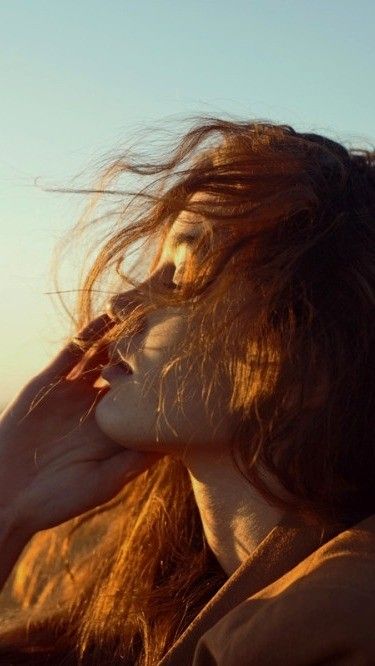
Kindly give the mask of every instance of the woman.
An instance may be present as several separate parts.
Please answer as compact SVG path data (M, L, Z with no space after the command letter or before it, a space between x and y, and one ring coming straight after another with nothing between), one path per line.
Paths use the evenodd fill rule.
M1 569L4 586L0 651L2 664L45 664L232 665L251 664L375 663L375 641L370 630L374 610L375 519L374 390L373 355L375 153L348 150L323 136L295 132L291 127L261 122L235 122L205 118L190 129L164 161L143 164L126 157L110 166L93 193L113 196L116 203L108 215L117 225L104 241L83 283L78 304L77 334L49 366L29 382L3 414L0 426ZM125 173L145 180L132 197L114 184ZM140 241L146 246L137 263L126 275L120 267ZM113 289L117 292L105 306L96 295ZM104 282L115 268L118 282Z

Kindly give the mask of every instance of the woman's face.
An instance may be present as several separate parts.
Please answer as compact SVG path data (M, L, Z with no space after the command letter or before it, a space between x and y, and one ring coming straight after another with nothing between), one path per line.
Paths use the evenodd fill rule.
M187 324L186 308L180 306L164 308L148 315L146 325L142 331L131 338L119 339L111 348L113 362L120 357L128 362L133 370L133 374L127 374L125 369L104 368L102 375L110 387L98 404L95 413L97 424L104 433L123 446L130 449L154 451L182 456L192 450L208 451L209 444L214 444L216 453L229 442L230 430L229 417L225 408L225 401L229 388L224 379L219 387L211 391L207 406L202 396L202 382L200 376L189 372L191 363L189 358L184 358L170 369L162 381L162 371L166 364L182 350ZM166 239L158 267L150 279L177 284L181 281L185 262L189 253L194 251L194 239L198 239L203 231L203 224L188 225L188 212L176 219ZM121 313L134 296L134 292L128 291L112 300L111 310L116 317L121 318ZM221 353L219 342L214 356L205 367L205 375L212 376ZM181 400L176 399L183 383L184 389Z

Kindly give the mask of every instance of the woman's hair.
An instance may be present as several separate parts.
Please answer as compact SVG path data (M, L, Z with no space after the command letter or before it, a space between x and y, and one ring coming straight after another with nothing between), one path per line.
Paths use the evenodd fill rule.
M73 237L106 224L102 238L95 236L95 255L82 281L75 320L77 330L102 311L109 293L137 287L139 298L126 317L97 343L95 352L120 335L133 335L141 318L156 307L184 302L190 317L184 346L163 371L164 378L186 353L191 361L191 372L202 376L203 398L207 402L224 371L232 390L226 399L226 412L234 423L230 447L237 467L271 504L300 515L312 525L345 527L375 512L374 386L373 345L374 338L375 152L349 149L319 134L295 132L291 127L263 121L241 122L201 117L169 151L166 157L144 160L129 152L112 162L91 192L91 202ZM226 578L206 542L187 471L179 461L168 456L125 487L112 502L33 538L20 560L3 595L14 596L0 639L0 663L45 663L84 664L156 664ZM186 282L176 291L144 280L157 269L164 237L180 211L189 211L191 223L208 220L219 243L215 242L209 226L186 268ZM221 364L214 376L204 370L218 339L224 343ZM285 500L269 490L259 470L270 471L291 499ZM138 259L125 271L126 263L136 249ZM162 389L157 417L164 419ZM184 384L175 399L183 406Z

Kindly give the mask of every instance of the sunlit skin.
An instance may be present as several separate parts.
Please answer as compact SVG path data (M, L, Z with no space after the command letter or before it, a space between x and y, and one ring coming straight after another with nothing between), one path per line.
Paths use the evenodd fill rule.
M127 448L134 450L155 451L174 455L182 459L189 472L207 541L228 576L248 557L283 516L281 510L270 506L250 484L246 482L234 466L228 450L228 443L231 430L231 420L223 408L229 387L224 384L212 395L209 410L215 417L210 420L201 395L202 387L198 377L189 378L189 389L183 407L176 405L175 397L179 383L186 378L186 366L169 373L163 383L164 408L168 424L163 419L161 431L156 428L162 367L183 343L183 336L186 329L185 314L182 308L167 308L148 315L146 328L130 341L121 338L112 349L129 362L133 369L133 375L118 374L114 377L108 375L105 369L103 373L111 388L97 405L95 418L100 429L108 436ZM194 245L186 242L176 245L175 238L180 233L192 233L192 225L187 224L189 214L185 212L176 219L165 241L161 259L152 279L170 280L177 284L183 277L183 266L189 252L194 251ZM128 292L112 300L111 311L113 316L121 318L122 298L130 298ZM203 232L203 227L196 222L193 228L196 236ZM276 481L267 477L270 487L278 489ZM218 343L216 351L219 358L221 348Z
M114 378L108 370L103 370L103 377L109 381L111 388L98 405L96 411L97 422L106 434L121 444L141 450L155 450L180 456L182 452L182 442L191 449L200 451L208 446L218 453L228 440L230 424L222 408L225 392L215 395L208 411L214 410L211 420L201 398L202 384L199 377L189 378L188 398L183 405L183 411L176 401L178 387L188 374L189 359L183 360L178 370L172 369L165 378L161 387L161 374L163 368L179 349L183 348L187 314L183 307L170 307L148 314L146 328L130 339L124 338L111 347L114 362L118 355L129 363L133 370L132 376L120 372ZM192 251L187 242L176 245L176 237L188 230L185 223L177 219L168 235L159 264L151 279L176 284L183 278L183 267L188 253ZM112 301L111 309L114 315L121 320L122 295ZM156 429L156 417L161 394L163 399L164 416ZM212 359L212 370L220 357L220 348L218 344L215 355ZM132 299L131 292L125 292L123 299ZM216 433L213 432L212 421L216 424ZM196 228L194 234L197 238L200 231Z

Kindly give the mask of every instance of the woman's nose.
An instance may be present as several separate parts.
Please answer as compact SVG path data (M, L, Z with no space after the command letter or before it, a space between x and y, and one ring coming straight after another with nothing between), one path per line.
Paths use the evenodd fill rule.
M117 294L109 299L106 305L106 312L110 318L119 321L120 321L127 317L141 302L141 297L137 289L131 289L131 290ZM143 287L149 285L151 288L154 283L160 286L169 284L172 280L174 268L175 267L167 265L156 271L143 283Z
M106 313L112 320L121 321L127 317L140 303L139 299L135 290L130 290L128 291L117 294L109 299L106 305Z

